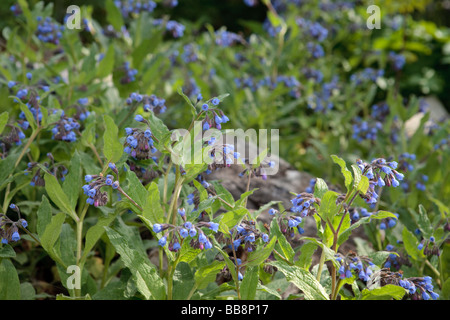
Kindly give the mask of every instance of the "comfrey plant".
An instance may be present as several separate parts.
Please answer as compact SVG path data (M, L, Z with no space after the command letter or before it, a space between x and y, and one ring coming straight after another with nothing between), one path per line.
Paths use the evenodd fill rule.
M82 8L83 26L79 31L66 28L48 16L52 6L39 3L31 9L27 1L21 0L10 9L23 28L5 28L3 35L8 42L1 56L0 91L5 97L0 117L0 240L0 287L0 298L28 298L34 283L16 262L35 258L35 251L54 272L59 291L49 293L59 299L242 299L284 299L283 289L292 283L298 290L287 299L343 300L348 299L443 299L448 289L445 258L448 254L448 207L431 195L448 191L435 182L445 179L448 137L445 125L428 128L428 115L413 99L406 105L385 74L384 63L398 78L406 71L408 52L374 56L372 63L352 59L337 61L345 41L333 42L355 28L344 16L358 16L352 4L325 2L316 11L303 1L245 1L244 6L268 6L268 17L259 34L232 33L226 27L204 31L184 20L182 24L167 16L160 16L160 4L171 9L178 1L105 0L106 23L103 27L90 17L91 9ZM303 190L294 190L287 204L268 198L254 209L248 199L259 192L253 185L269 184L277 163L261 150L255 160L242 153L233 142L221 141L215 133L224 133L232 126L284 128L286 134L290 160L308 169L319 167ZM235 181L242 192L236 196L211 176L217 170L236 174ZM429 132L407 136L401 127L418 110L422 113L421 127ZM357 248L346 249L353 231L365 231L369 239L353 238ZM381 102L373 101L379 87L389 86L387 97ZM342 25L330 25L330 10L342 14ZM387 128L398 128L389 143L382 141ZM345 160L333 155L348 145L352 147ZM421 202L438 207L438 215L428 214ZM355 31L355 41L368 39ZM426 166L423 158L429 158L432 165ZM230 95L215 95L229 89ZM322 161L338 164L324 167ZM350 131L355 139L344 139Z

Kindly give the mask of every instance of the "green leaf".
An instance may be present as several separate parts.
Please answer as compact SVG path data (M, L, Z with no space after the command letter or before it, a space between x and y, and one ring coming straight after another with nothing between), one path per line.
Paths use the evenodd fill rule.
M145 207L146 203L149 193L146 188L145 188L137 177L134 171L131 171L129 168L126 172L126 177L128 184L126 190L127 194L142 208L144 208ZM132 205L132 209L137 211L140 215L141 211L137 209L134 205Z
M219 222L219 227L220 231L224 233L228 233L228 230L232 228L238 224L244 217L246 215L249 213L247 209L243 208L238 208L238 209L226 212L227 213L222 214L221 219Z
M274 266L285 275L286 279L291 282L301 290L302 290L306 300L329 300L329 295L322 286L310 272L309 270L304 269L297 266L289 266L286 262L282 261L273 261L269 263L269 264Z
M377 219L392 218L397 219L397 217L393 214L389 212L385 211L378 211L378 212L371 215L367 217L363 217L339 234L338 241L339 246L341 244L348 238L352 231L358 227L363 224L368 223L373 219Z
M191 290L194 286L195 282L193 273L188 263L184 262L181 262L177 264L175 271L173 275L173 300L186 300Z
M65 178L62 188L64 192L68 197L70 206L72 210L75 210L81 188L82 178L80 157L76 149L71 160L70 165L69 172Z
M14 266L10 260L4 258L0 260L0 300L21 300L20 283L19 278L16 270Z
M103 58L99 63L97 69L97 78L103 78L111 74L113 70L114 64L114 54L115 54L114 50L114 46L115 45L111 44L108 48L106 53Z
M106 0L105 5L106 10L107 14L106 19L108 23L112 25L116 31L120 31L124 23L122 15L118 7L117 8L112 0Z
M402 238L404 246L405 249L410 257L414 260L418 260L425 257L423 253L418 249L418 241L414 234L410 232L407 228L403 228L402 233Z
M326 222L329 218L331 221L332 217L338 213L339 207L336 203L337 198L339 194L333 191L328 191L323 195L319 209L319 214Z
M0 259L3 258L12 258L16 257L16 253L12 247L8 244L4 245L0 249Z
M427 213L426 209L420 203L419 208L419 216L418 223L419 227L422 232L425 239L429 239L433 234L433 226L432 226Z
M366 289L365 288L362 292L362 300L392 300L390 299L401 300L406 293L405 289L401 287L396 285L388 284L388 285L370 290Z
M66 215L62 212L61 212L54 216L53 216L50 222L47 226L40 240L42 246L50 256L54 260L60 264L64 267L66 267L66 265L62 260L60 256L56 253L55 248L55 244L60 236L63 224L65 220Z
M323 179L319 178L316 178L316 182L314 188L314 196L321 199L328 190L328 187L326 183Z
M145 251L139 250L131 246L131 244L123 227L117 231L109 227L105 227L109 239L119 255L124 264L131 272L137 288L142 295L147 299L162 300L166 298L166 288L163 280L159 277L157 269L150 263Z
M278 240L277 245L281 250L285 258L292 263L295 255L295 253L290 244L287 240L285 236L281 231L277 219L272 219L272 221L270 227L271 236L275 236Z
M117 212L104 217L105 216L100 217L95 225L89 228L86 234L85 238L85 242L83 254L81 260L84 263L88 255L92 249L105 232L105 227L110 225L117 215Z
M198 289L202 289L206 288L208 284L214 282L216 278L217 273L218 273L222 270L225 265L225 262L216 260L215 260L210 264L206 265L202 267L197 270L194 277L196 285Z
M335 251L330 248L321 242L314 238L308 237L302 237L299 239L303 240L307 240L313 243L317 246L319 246L324 250L325 256L325 261L330 261L337 267L341 266L340 265L340 264L336 259L335 255L336 255Z
M160 223L164 222L164 211L161 205L160 201L160 194L158 186L155 182L152 182L148 188L148 195L146 203L143 209L143 216L151 222L152 224L156 223Z
M246 263L246 266L250 267L253 266L257 266L265 262L265 261L270 255L273 251L275 247L275 245L277 241L277 237L273 236L269 243L266 244L264 248L259 248L254 252L250 254Z
M105 125L105 130L103 135L104 145L104 149L103 151L106 158L109 161L113 163L117 162L121 158L123 151L122 145L119 141L118 136L118 128L113 119L108 115L104 115L103 118Z
M149 126L153 136L158 140L155 143L158 149L159 150L163 150L164 145L162 143L169 134L170 136L170 131L161 119L158 118L153 112L149 112L148 118Z
M259 282L259 270L258 266L252 266L254 267L246 268L246 269L242 282L240 286L241 290L240 289L241 299L244 300L254 300L255 298L257 286Z
M339 165L341 168L341 172L344 176L345 181L345 185L348 191L349 190L350 190L353 178L351 173L346 166L346 164L344 160L339 157L335 155L331 155L331 157L335 163Z
M184 94L181 86L177 88L177 93L184 98L184 99L188 104L191 108L192 114L194 117L197 115L197 111L194 105L187 95Z
M52 208L48 199L45 195L42 195L42 200L37 212L37 227L36 227L39 237L42 237L48 224L51 222L52 214Z
M51 175L52 174L45 173L44 179L45 181L45 188L49 197L58 207L62 211L68 214L76 221L79 220L75 212L70 205L68 197L64 192L57 180L55 176Z
M9 117L9 113L6 111L0 114L0 135L3 132L4 128L6 125L8 121Z
M314 242L308 242L303 244L300 248L300 254L297 261L294 264L298 266L305 269L309 269L312 263L312 257L314 253L317 249L318 248L318 244Z

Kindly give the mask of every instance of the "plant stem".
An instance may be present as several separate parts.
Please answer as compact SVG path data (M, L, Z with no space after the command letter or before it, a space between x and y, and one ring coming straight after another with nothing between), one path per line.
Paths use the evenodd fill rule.
M325 260L325 250L322 249L319 265L318 272L316 278L319 283L320 281L321 275L323 267Z

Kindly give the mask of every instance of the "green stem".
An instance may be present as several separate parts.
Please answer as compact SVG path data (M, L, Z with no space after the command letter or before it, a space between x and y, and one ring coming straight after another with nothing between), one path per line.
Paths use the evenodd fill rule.
M325 260L325 250L322 249L321 256L320 258L318 272L316 278L319 283L320 281L321 275Z

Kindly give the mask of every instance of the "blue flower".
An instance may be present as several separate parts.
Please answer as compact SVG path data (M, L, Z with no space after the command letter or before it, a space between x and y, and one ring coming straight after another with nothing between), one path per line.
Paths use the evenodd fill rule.
M180 230L180 234L182 238L186 238L189 234L187 229L183 228Z
M18 232L16 231L12 234L11 239L11 240L16 242L20 240L20 236Z
M219 227L219 224L218 223L210 222L209 229L213 230L211 231L217 232Z
M136 115L134 119L139 122L143 122L144 118L140 115Z
M156 233L158 233L162 231L163 229L162 225L160 224L154 224L153 227L153 231Z
M209 108L208 104L206 103L205 102L202 106L202 110L205 111L207 111Z
M159 239L158 244L162 247L164 247L166 245L167 241L167 240L166 236L163 236L163 237Z
M213 98L211 101L212 104L216 106L220 103L220 100L217 98Z

